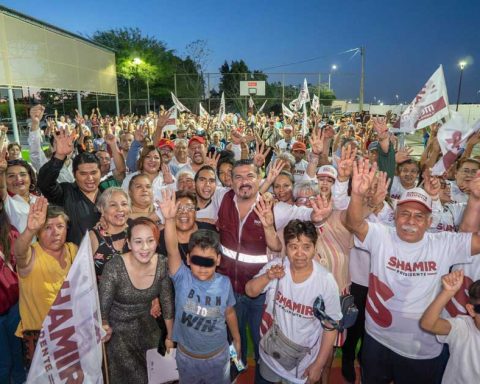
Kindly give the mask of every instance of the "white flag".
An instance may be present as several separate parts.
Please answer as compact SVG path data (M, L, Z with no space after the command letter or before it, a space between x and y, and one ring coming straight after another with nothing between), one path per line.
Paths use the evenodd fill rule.
M449 107L447 91L444 78L443 67L439 67L422 88L415 98L402 114L395 124L392 130L394 132L412 132L416 130L424 128L440 120L445 117L449 116Z
M470 127L460 113L451 111L452 116L450 120L439 128L437 138L443 155L437 162L432 169L432 175L441 175L446 172L462 153L470 136L479 131L480 131L480 119L478 120Z
M205 110L201 103L199 103L199 116L202 118L208 118L210 117L209 113Z
M314 95L313 98L311 105L311 109L315 111L318 115L320 108L320 101L317 95Z
M298 98L293 100L289 103L290 110L291 109L296 112L297 111L301 108L301 106Z
M221 124L225 118L225 112L226 108L225 105L225 101L224 92L222 92L221 100L220 103L218 123Z
M248 107L251 109L253 109L254 105L255 106L252 96L250 96L248 102Z
M175 131L177 130L177 126L176 124L178 112L176 106L172 106L168 111L169 115L169 120L168 118L167 123L164 128L164 131Z
M174 104L178 110L178 111L183 112L185 111L190 112L190 110L181 103L175 95L174 95L172 91L171 94L172 100Z
M306 79L305 77L302 89L300 91L298 98L298 100L300 104L299 106L302 107L305 103L310 102L310 97L308 88L308 84Z
M261 113L266 105L268 99L265 100L265 101L257 112L257 114Z
M282 103L282 112L285 117L292 118L294 117L294 113L290 110Z
M303 137L306 137L308 134L308 119L306 105L304 102L303 107L303 115L301 133Z
M29 373L27 383L43 384L58 383L103 383L102 370L102 352L101 337L104 332L101 326L100 309L90 241L88 234L84 238L72 265L64 282L42 325L42 328Z

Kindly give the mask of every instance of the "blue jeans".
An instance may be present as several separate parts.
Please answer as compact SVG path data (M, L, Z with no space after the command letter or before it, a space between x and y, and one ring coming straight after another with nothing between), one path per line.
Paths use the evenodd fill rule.
M176 357L177 366L179 374L180 384L227 384L231 383L230 378L230 359L228 346L226 346L224 350L216 355L208 359L197 359L187 355L177 348Z
M236 312L241 340L241 354L242 360L246 365L247 361L247 323L249 326L254 346L254 351L255 361L258 361L259 357L260 328L261 320L264 311L265 295L264 293L255 298L251 298L245 295L235 293L236 303L234 307Z
M23 361L23 356L21 343L21 339L14 335L20 320L18 302L5 314L0 316L0 384L9 384L12 382L16 384L22 383L26 381L26 374Z

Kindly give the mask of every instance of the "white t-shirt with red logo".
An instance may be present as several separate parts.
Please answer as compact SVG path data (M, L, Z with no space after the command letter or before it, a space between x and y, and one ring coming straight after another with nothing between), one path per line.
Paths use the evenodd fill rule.
M338 291L338 287L332 274L315 261L313 261L313 272L303 283L295 283L292 278L290 270L290 264L287 257L284 258L285 276L279 281L277 295L275 320L286 337L298 344L307 347L313 347L299 365L297 379L295 367L292 371L287 371L272 357L267 354L260 348L260 357L275 373L293 383L304 383L305 379L301 378L305 370L317 357L323 332L320 322L313 314L313 304L317 296L321 295L325 304L325 311L333 320L338 320L342 317ZM260 332L262 337L273 324L273 306L277 280L271 280L264 290L266 294L266 307L262 317ZM272 265L281 264L283 259L276 258L265 265L256 277L265 273Z
M414 243L403 242L397 235L395 228L376 223L369 222L367 235L363 243L355 237L356 245L371 252L371 264L369 280L369 289L366 306L366 332L376 340L399 355L414 359L430 359L438 356L442 348L433 335L423 331L419 326L419 320L428 306L441 290L441 277L448 272L450 267L455 264L472 262L471 253L471 233L426 233L421 241Z
M468 315L465 307L469 300L468 294L468 290L475 281L480 280L480 255L476 255L473 259L473 262L468 264L457 264L451 269L458 270L462 269L464 272L464 278L462 286L451 300L447 304L442 314L443 317L455 317L459 315Z

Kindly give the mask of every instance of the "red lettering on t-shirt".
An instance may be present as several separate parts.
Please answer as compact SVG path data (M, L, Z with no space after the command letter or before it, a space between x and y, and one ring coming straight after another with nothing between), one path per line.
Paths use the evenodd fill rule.
M455 295L447 304L445 307L450 316L455 317L459 315L465 315L467 312L465 307L469 300L468 291L469 287L473 284L473 280L468 276L464 276L464 279L461 287ZM458 308L461 307L461 309Z
M394 294L391 289L376 276L372 273L370 273L369 280L369 287L368 296L369 300L367 300L366 305L366 309L373 321L383 328L389 327L392 323L392 315L388 309L386 308L380 300L380 298L386 301L395 295Z

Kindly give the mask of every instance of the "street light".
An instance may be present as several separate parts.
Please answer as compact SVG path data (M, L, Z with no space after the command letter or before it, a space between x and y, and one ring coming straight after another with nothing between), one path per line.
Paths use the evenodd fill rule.
M458 91L457 96L456 111L458 111L460 97L462 81L463 74L464 68L465 68L467 63L463 60L459 62L460 71L460 75Z
M337 68L336 64L332 65L331 70L329 73L328 80L328 89L331 90L331 78L332 72L334 72Z
M397 94L395 95L396 101L397 105L399 100L399 95Z

